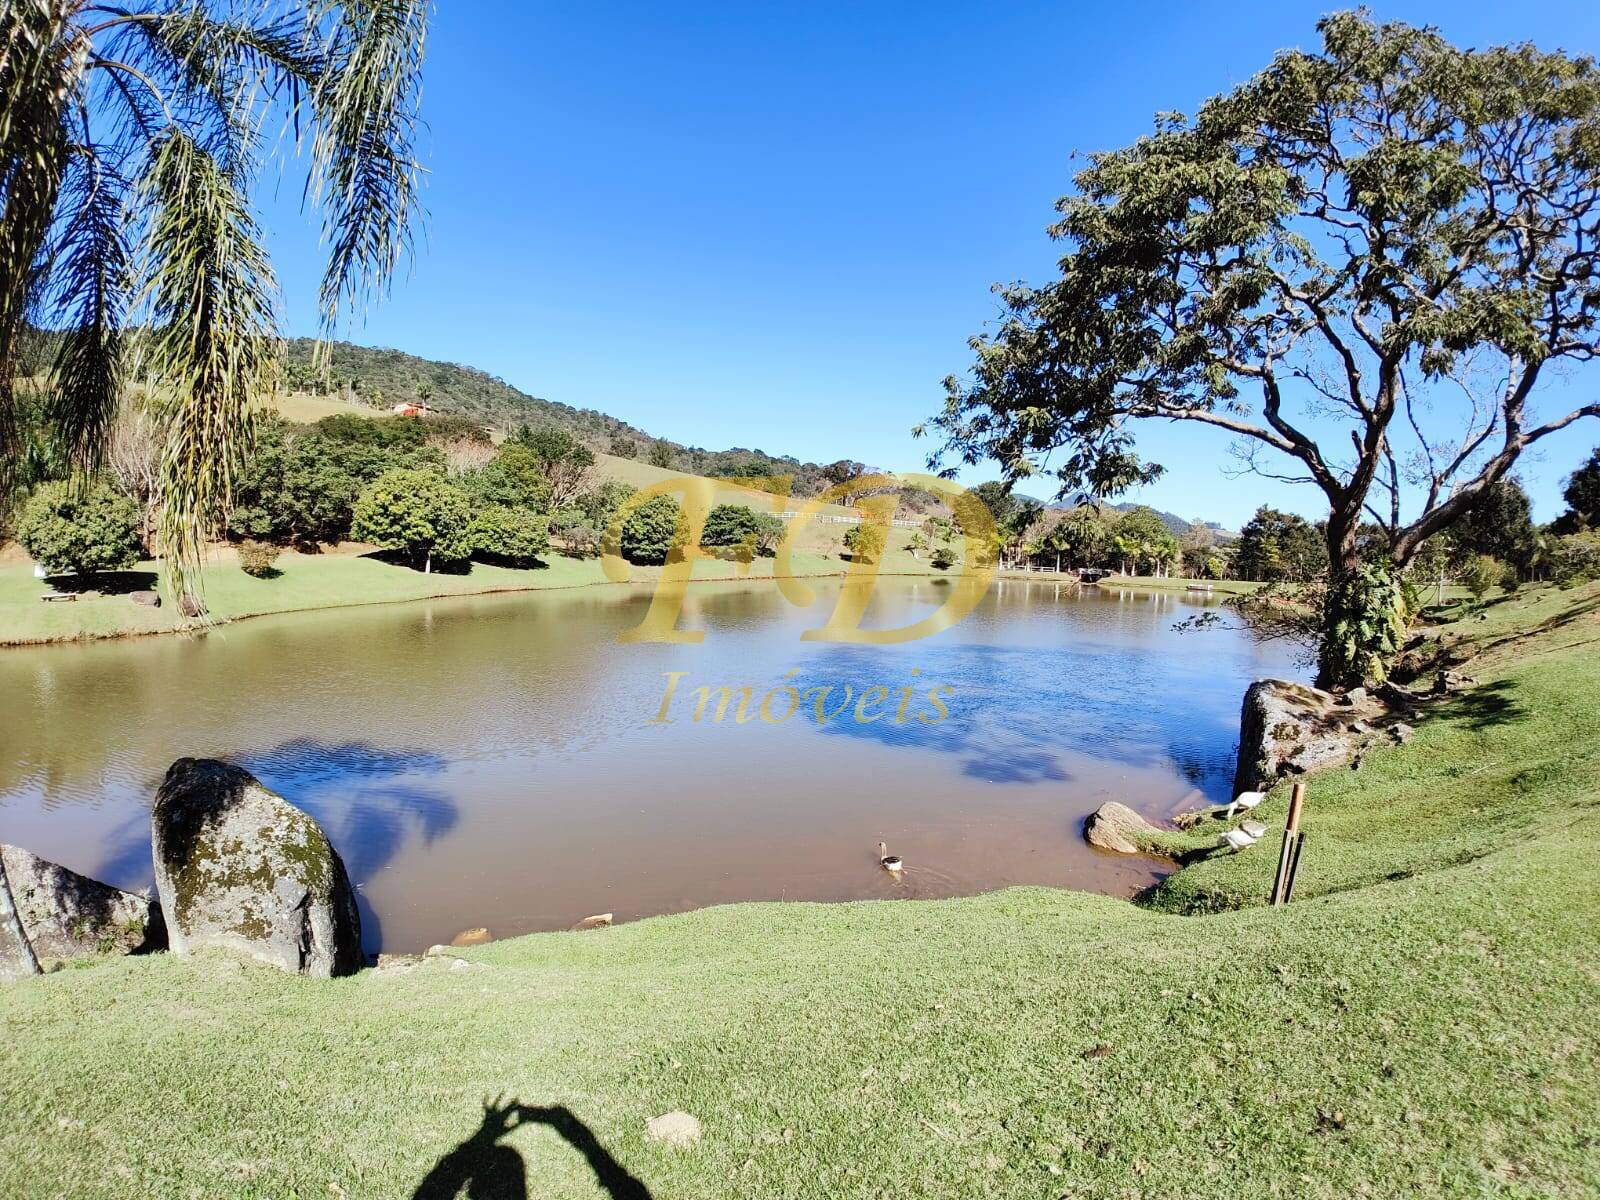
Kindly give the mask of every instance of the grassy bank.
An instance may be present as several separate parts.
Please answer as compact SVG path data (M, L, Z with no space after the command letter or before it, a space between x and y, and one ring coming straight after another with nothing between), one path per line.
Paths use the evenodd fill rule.
M566 588L609 583L599 560L550 555L546 566L524 569L473 563L465 573L424 573L365 555L337 553L314 555L284 553L278 560L276 577L261 580L245 574L227 551L206 568L206 597L212 618L220 622L278 613L494 592ZM169 601L156 609L136 605L125 592L129 588L157 588L157 564L148 562L104 580L101 593L67 602L43 602L55 582L35 579L28 563L0 564L0 646L172 632L192 626ZM743 577L729 561L700 561L695 566L695 579L770 578L774 559L759 559ZM848 564L801 551L794 556L795 571L806 576L842 573ZM632 578L646 583L659 576L659 568L635 567Z
M1152 590L1175 591L1206 590L1220 596L1250 594L1266 585L1260 583L1237 580L1198 580L1180 577L1127 576L1118 574L1105 577L1101 582L1101 586Z
M1313 779L1300 900L1283 911L1261 908L1271 852L1219 858L1180 873L1158 896L1166 908L1228 910L1184 917L1093 895L1030 889L947 902L732 906L589 933L538 935L458 953L462 959L318 984L220 958L111 960L0 990L0 1195L409 1197L437 1162L472 1136L492 1095L571 1110L603 1153L570 1124L530 1122L501 1139L524 1160L533 1196L595 1196L609 1157L659 1197L1019 1196L1134 1197L1583 1196L1600 1187L1599 905L1595 864L1600 838L1600 589L1511 598L1451 631L1483 686L1428 713L1411 743L1373 753L1360 771ZM680 1107L705 1123L700 1146L674 1152L645 1137L647 1119ZM456 1161L494 1163L484 1138Z

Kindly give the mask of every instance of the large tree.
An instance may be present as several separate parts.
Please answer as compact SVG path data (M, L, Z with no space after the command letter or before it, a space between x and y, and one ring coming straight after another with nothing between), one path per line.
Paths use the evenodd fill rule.
M12 413L22 341L40 327L56 336L45 382L50 419L78 468L98 467L124 382L135 373L149 386L161 446L159 538L169 573L186 592L193 589L205 533L225 508L251 427L251 402L272 388L277 374L276 289L250 199L260 171L303 153L305 197L321 217L328 257L319 298L326 323L387 281L407 250L419 205L413 152L427 0L152 0L124 6L77 0L6 0L0 7L0 471L11 468L17 453Z
M1350 639L1352 603L1396 594L1382 576L1478 502L1529 446L1584 417L1600 415L1592 399L1536 419L1530 401L1540 380L1596 355L1600 286L1600 79L1593 61L1523 46L1461 51L1434 32L1346 13L1323 19L1321 52L1286 51L1252 81L1203 105L1194 120L1167 114L1132 147L1091 156L1051 233L1067 245L1059 278L1043 286L1002 289L1008 312L994 334L976 338L972 377L947 381L947 404L933 424L964 463L996 458L1013 479L1051 470L1063 490L1111 495L1160 473L1136 453L1132 424L1140 420L1196 421L1236 436L1246 462L1264 474L1312 484L1326 496L1331 574L1320 675L1325 683L1348 683L1370 656ZM1380 561L1364 561L1358 529L1368 518L1381 528Z

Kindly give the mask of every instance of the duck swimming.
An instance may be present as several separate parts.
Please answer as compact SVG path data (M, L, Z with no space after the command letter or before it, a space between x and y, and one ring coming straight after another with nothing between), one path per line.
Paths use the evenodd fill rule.
M904 862L900 855L890 855L887 851L886 843L880 841L878 846L880 866L891 873L898 874L904 870Z

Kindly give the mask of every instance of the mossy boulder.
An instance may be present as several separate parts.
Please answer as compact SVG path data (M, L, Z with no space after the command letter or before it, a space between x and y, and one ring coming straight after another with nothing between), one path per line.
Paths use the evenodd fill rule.
M1086 841L1097 848L1123 854L1137 854L1143 851L1142 843L1157 830L1138 813L1122 803L1113 801L1101 805L1086 821L1084 831Z
M223 946L291 971L323 978L352 973L362 966L359 914L345 866L316 820L260 784L248 771L216 760L179 759L169 770L152 809L152 844L157 887L166 919L171 951L184 955L202 947Z
M1291 681L1264 679L1249 685L1242 704L1239 746L1233 792L1267 789L1279 777L1308 773L1343 765L1354 759L1363 737L1360 727L1362 721L1382 711L1382 706L1362 693L1348 693L1347 703L1330 693Z
M167 945L161 910L150 896L127 892L79 874L18 847L0 844L0 858L5 882L21 928L41 968L70 959L106 954L140 953L162 949Z

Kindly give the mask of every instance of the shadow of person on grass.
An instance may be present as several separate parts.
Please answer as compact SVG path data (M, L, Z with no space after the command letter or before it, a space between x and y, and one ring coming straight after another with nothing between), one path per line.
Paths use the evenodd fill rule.
M564 1106L530 1106L509 1099L485 1103L481 1126L474 1134L440 1159L412 1195L414 1200L529 1200L526 1164L517 1150L499 1140L525 1123L547 1124L585 1157L598 1182L614 1200L653 1200L649 1189L628 1171L598 1142L589 1127Z

